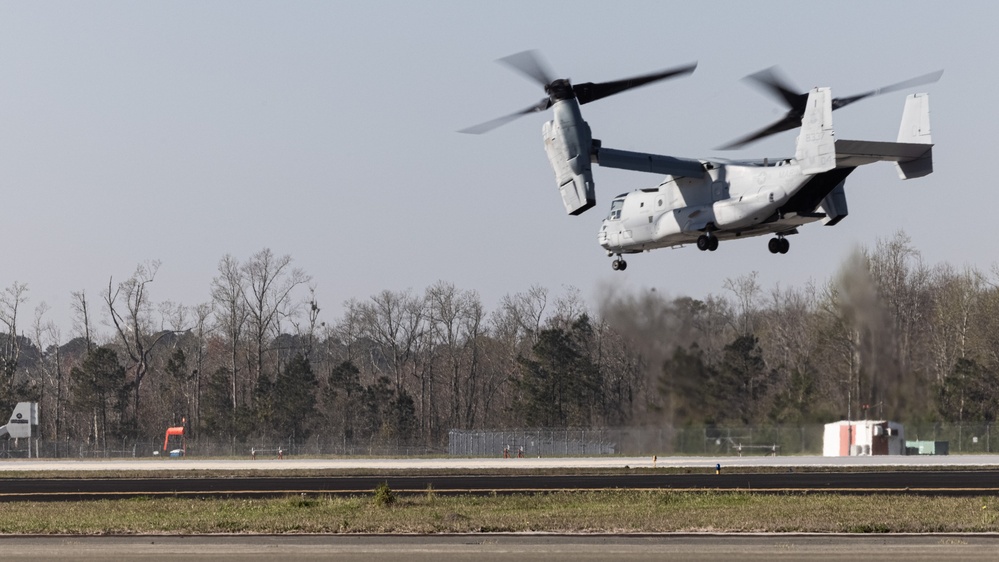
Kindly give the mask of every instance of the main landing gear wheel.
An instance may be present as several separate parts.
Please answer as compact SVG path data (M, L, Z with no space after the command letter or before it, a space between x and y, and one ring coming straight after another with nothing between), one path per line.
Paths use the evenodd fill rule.
M624 271L627 267L627 262L621 258L613 260L611 265L613 270L618 271Z
M786 254L789 250L789 242L786 238L782 237L777 237L771 239L768 243L768 250L773 254L781 253L779 254Z
M710 234L703 234L698 237L696 244L698 249L702 251L713 251L717 250L719 242L717 237Z

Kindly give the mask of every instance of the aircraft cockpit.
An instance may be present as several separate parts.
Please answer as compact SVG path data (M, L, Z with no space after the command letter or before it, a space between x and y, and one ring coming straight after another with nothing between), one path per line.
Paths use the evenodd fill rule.
M621 216L621 212L624 204L624 198L612 200L610 212L606 220L619 220Z

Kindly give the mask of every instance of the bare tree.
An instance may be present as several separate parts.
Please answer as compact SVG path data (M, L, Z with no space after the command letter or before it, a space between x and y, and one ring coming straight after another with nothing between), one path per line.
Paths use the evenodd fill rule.
M891 239L879 240L874 251L868 254L871 276L877 286L879 299L890 323L881 333L881 348L885 357L878 372L879 397L871 404L885 404L894 415L901 415L903 406L927 399L926 393L930 383L932 362L924 353L932 346L928 319L933 307L930 286L930 270L924 264L918 251L912 245L911 240L903 231L897 231Z
M754 271L749 274L734 279L730 278L726 279L723 285L725 289L731 291L738 301L740 326L739 333L743 335L748 335L754 333L761 289L757 280L758 272Z
M535 344L542 328L549 297L548 290L535 284L525 293L518 293L512 296L507 295L502 298L500 304L500 309L494 319L494 324L501 332L513 338L524 346L516 348L516 353L526 350Z
M311 279L303 270L291 267L292 258L287 255L277 258L270 249L266 248L252 256L242 267L245 283L242 293L248 316L254 363L253 383L257 381L262 374L268 341L279 333L281 319L294 314L294 305L291 299L291 293L296 287L308 283Z
M167 330L177 332L185 331L190 325L188 318L190 310L182 304L169 301L162 301L158 306L159 315L161 320L159 328L160 331Z
M92 339L91 321L89 313L88 304L84 290L72 292L73 302L72 307L75 313L74 324L74 330L82 334L85 339L87 351L88 353L92 351Z
M327 345L331 346L335 343L332 336L335 336L344 350L344 360L356 363L356 347L357 340L361 337L363 328L363 313L361 304L353 298L344 303L344 311L340 320L336 322L327 339ZM333 356L332 349L328 355Z
M588 308L578 288L571 286L566 286L564 294L557 297L554 304L554 311L548 322L549 326L567 330L580 318L585 315L589 315Z
M239 370L238 353L249 313L244 296L244 274L238 260L227 253L218 264L219 275L213 278L211 286L212 301L214 305L215 317L220 330L226 338L231 388L232 407L234 411L238 406L240 393L237 383Z
M448 421L450 427L470 427L474 421L477 386L479 341L483 327L483 312L481 303L476 293L456 290L453 284L440 281L427 290L428 322L432 337L450 380L450 393ZM434 396L432 387L429 392Z
M375 345L382 357L373 357L371 363L376 370L387 371L391 374L397 390L402 389L406 370L412 359L419 339L423 334L423 325L422 300L415 297L409 292L394 292L385 290L372 297L370 302L359 305L363 332Z
M971 268L959 274L946 267L937 269L935 277L934 303L931 312L930 332L934 382L939 385L952 371L958 360L969 356L975 334L982 326L976 320L976 312L980 307L980 298L984 293L983 275Z
M201 402L202 386L206 356L207 340L210 329L210 320L213 310L211 303L202 303L195 306L193 310L195 318L193 327L197 346L195 355L194 376L195 393L194 400L194 409L192 427L201 427Z
M878 384L877 377L881 355L878 343L883 331L884 317L866 256L860 251L853 253L841 269L836 279L829 283L819 309L820 319L820 336L825 341L826 367L825 372L828 378L822 382L828 391L838 388L845 389L847 419L857 419L861 404L869 403L878 396Z
M157 335L152 334L153 320L151 314L152 305L148 292L148 285L152 283L160 265L159 260L138 265L132 276L115 287L112 279L109 279L108 289L104 298L117 336L128 357L132 361L133 419L134 426L138 429L141 390L142 384L149 370L149 359L154 347L171 331L162 331Z
M18 315L20 307L28 300L27 294L28 290L27 284L15 281L0 294L0 321L6 329L6 336L0 349L0 359L2 371L2 381L0 381L0 403L7 402L3 407L12 405L15 400L14 394L14 381L20 359L22 348L22 342L18 335Z
M776 409L770 409L773 415L779 422L794 421L806 421L802 418L812 406L816 375L814 367L817 344L816 331L814 326L816 306L814 286L809 284L803 289L774 287L770 294L770 306L761 311L759 337L765 363L776 375L772 385L771 392L780 396Z
M303 327L293 316L290 320L299 337L305 340L305 357L311 360L315 347L317 328L325 328L325 322L319 322L319 315L321 311L316 296L316 286L310 285L308 290L309 295L304 304L307 316L307 325Z

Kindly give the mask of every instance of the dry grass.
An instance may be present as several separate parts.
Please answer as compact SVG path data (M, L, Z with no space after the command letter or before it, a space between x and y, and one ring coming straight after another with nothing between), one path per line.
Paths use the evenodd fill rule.
M0 520L1 534L276 533L447 533L486 532L641 533L719 531L752 532L999 532L999 497L957 498L888 495L844 496L814 494L777 496L737 493L648 491L592 492L568 492L504 496L439 496L430 492L416 496L402 496L387 504L378 504L372 495L347 498L327 497L296 497L258 500L137 499L82 502L16 502L3 505L8 516Z

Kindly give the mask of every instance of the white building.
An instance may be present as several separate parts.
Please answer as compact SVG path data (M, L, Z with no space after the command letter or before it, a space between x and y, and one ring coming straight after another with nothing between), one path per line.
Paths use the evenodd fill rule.
M824 456L898 455L906 454L903 425L899 423L887 421L869 420L861 421L841 421L825 425L823 451Z

